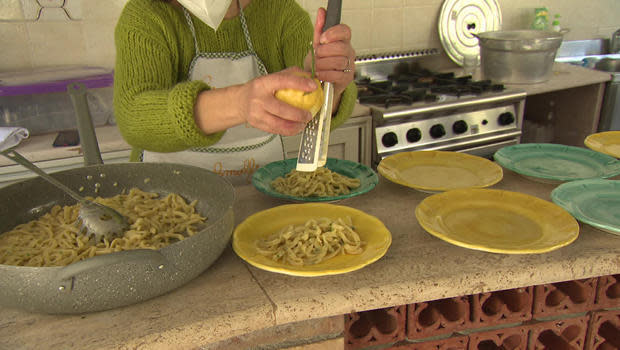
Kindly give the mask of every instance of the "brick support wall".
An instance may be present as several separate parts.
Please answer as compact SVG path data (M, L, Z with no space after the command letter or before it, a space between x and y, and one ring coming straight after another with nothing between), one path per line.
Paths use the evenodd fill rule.
M620 274L593 278L541 285L410 304L392 308L355 313L345 316L345 349L446 350L620 350ZM356 322L361 322L355 327L351 326Z

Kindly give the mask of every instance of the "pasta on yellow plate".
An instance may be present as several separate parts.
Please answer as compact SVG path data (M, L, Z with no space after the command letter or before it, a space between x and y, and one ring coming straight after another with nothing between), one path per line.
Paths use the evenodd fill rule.
M64 266L94 256L119 251L137 249L158 249L179 241L197 233L199 225L207 220L195 210L196 200L188 204L180 195L172 193L163 198L159 198L159 194L132 188L129 192L106 198L96 197L95 201L113 208L127 217L130 226L123 236L110 241L106 240L93 245L86 236L81 234L77 225L79 205L65 206L54 206L48 213L37 219L17 226L13 229L0 235L0 264L37 267Z
M355 178L351 178L332 171L325 167L321 167L313 172L301 172L294 169L283 177L279 177L272 181L271 185L277 192L288 195L300 197L310 197L315 196L319 197L336 196L349 193L360 186L360 180Z
M279 232L256 242L256 248L259 253L270 258L275 261L297 266L313 265L334 257L340 254L349 254L354 255L362 253L366 244L354 229L351 217L333 219L326 218L312 219L301 225L290 225L284 228Z

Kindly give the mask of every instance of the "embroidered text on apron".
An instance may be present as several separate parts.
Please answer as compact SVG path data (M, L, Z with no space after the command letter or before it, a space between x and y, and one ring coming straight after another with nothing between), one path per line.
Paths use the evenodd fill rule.
M144 151L143 160L149 162L167 162L187 164L206 168L223 176L234 184L246 184L251 183L251 176L258 168L271 162L284 159L284 154L282 141L279 135L271 134L247 125L238 125L227 130L217 144L208 147L196 148L185 151L169 153L161 153ZM239 16L248 50L241 52L230 52L218 53L200 52L193 22L188 12L184 8L185 16L194 40L196 54L190 65L189 74L189 80L203 80L213 88L220 88L238 84L242 84L256 77L267 74L266 68L254 51L240 1L238 1L240 12Z

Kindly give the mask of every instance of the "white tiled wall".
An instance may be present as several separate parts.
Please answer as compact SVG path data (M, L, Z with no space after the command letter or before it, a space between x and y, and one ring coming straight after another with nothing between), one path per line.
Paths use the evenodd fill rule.
M116 20L127 0L0 0L0 72L56 65L94 65L113 68L115 55L113 33ZM433 48L441 48L436 26L443 0L343 0L342 21L353 29L353 45L359 55L388 51ZM571 28L564 40L596 38L608 38L620 25L620 0L498 0L502 13L504 29L528 28L535 7L547 6L552 14L560 13L563 26ZM297 0L314 17L319 6L326 6L328 0Z

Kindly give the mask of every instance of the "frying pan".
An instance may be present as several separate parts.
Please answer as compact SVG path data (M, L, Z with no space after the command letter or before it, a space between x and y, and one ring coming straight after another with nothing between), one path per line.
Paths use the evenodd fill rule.
M145 191L156 192L163 196L170 193L177 193L188 201L197 200L196 210L208 219L196 235L157 250L142 249L112 253L86 259L63 267L29 267L0 265L0 304L10 307L16 307L30 311L55 314L74 314L98 311L129 305L155 297L177 288L196 277L206 269L218 258L229 243L234 225L233 209L234 189L228 181L214 173L202 168L182 164L134 163L102 164L86 99L84 86L73 84L68 87L78 118L78 127L85 151L85 163L100 163L79 168L52 173L53 177L75 190L86 196L113 196L126 189L137 187ZM42 179L34 178L0 188L0 233L8 231L18 224L35 219L46 213L55 205L71 205L76 203L73 199Z

